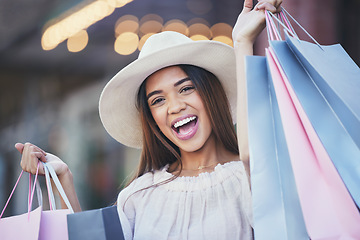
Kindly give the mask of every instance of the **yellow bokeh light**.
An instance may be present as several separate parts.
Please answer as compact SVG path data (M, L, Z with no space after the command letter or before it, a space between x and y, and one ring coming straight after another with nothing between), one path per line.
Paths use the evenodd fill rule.
M98 0L86 5L57 22L46 29L43 34L41 42L44 50L50 50L56 47L60 43L81 31L82 30L87 28L98 21L113 13L115 8L108 3L107 1L103 0Z
M205 19L201 18L194 18L190 20L187 22L188 27L189 26L190 26L194 24L199 23L203 24L207 26L211 26L210 25Z
M141 25L146 22L149 21L153 20L154 21L161 22L159 23L163 24L163 18L160 16L156 14L148 14L144 16L140 19L140 25Z
M210 39L206 37L206 36L198 34L191 36L190 38L195 41L204 40L208 40Z
M134 0L102 0L106 2L111 6L117 8L119 8L124 6L129 3L133 1Z
M226 36L231 38L232 34L232 29L233 29L229 24L223 23L217 23L211 27L211 31L213 35L213 37L220 36Z
M116 39L114 46L115 51L120 54L123 55L129 55L133 53L137 48L139 43L139 39L138 35L132 32L127 32L120 34Z
M115 30L116 36L117 36L124 32L132 32L137 33L139 28L139 20L136 16L132 15L124 15L117 20L115 24Z
M196 23L189 26L189 36L191 37L195 35L200 35L204 36L208 39L211 39L212 35L209 27L206 25L202 23Z
M79 52L85 48L87 46L88 42L88 35L86 30L81 30L80 32L67 39L67 47L69 52Z
M121 33L128 32L138 33L139 26L138 19L136 16L130 15L125 15L118 19L115 25L115 35L116 37L120 35Z
M147 39L151 36L155 34L153 33L147 33L149 34L144 34L146 35L142 36L139 42L139 45L138 48L140 52L142 48Z
M188 29L186 24L182 21L177 19L174 19L169 21L164 25L163 30L164 31L173 31L178 32L187 36L188 36L189 32L189 29Z
M141 18L140 22L140 26L139 30L142 35L145 35L149 33L156 33L161 32L163 25L163 20L159 15L153 14L148 14Z
M212 39L212 40L224 43L230 46L233 46L233 43L232 38L231 38L227 36L217 36Z
M121 16L116 22L115 25L115 27L122 22L125 21L129 20L134 21L139 23L139 19L136 16L128 14L128 15Z
M149 20L151 21L144 22L140 27L140 32L143 34L153 33L157 33L161 31L163 26L162 25L160 22L153 20Z

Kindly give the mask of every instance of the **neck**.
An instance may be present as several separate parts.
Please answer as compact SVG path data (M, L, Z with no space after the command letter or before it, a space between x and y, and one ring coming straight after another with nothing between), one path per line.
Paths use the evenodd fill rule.
M209 138L202 148L194 152L186 152L180 149L181 155L181 160L183 165L183 169L180 175L196 175L202 172L208 172L213 171L214 167L219 163L221 164L227 162L237 160L239 159L239 156L230 152L226 150L222 143L219 143L214 136ZM181 167L177 164L173 164L173 171L179 171Z

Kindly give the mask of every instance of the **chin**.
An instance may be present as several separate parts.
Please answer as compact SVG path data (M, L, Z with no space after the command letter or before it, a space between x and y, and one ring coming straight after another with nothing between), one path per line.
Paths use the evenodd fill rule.
M197 152L203 149L204 145L205 144L200 144L190 143L189 141L189 143L185 145L186 144L180 144L182 145L178 146L181 151L188 152L188 153Z

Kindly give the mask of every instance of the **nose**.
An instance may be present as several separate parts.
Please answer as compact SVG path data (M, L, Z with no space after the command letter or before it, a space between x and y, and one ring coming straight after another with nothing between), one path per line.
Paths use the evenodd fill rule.
M169 99L168 100L168 114L174 114L178 113L186 108L186 104L181 98L177 97L173 97Z

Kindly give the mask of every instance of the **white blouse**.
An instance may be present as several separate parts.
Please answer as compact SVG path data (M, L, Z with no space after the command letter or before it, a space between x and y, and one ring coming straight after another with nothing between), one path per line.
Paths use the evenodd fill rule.
M150 239L192 239L196 240L207 239L252 239L252 220L251 195L245 170L242 161L235 161L223 164L218 164L212 172L201 173L195 177L179 177L168 183L159 186L141 190L153 184L159 183L174 176L167 172L168 166L153 173L147 173L133 181L129 186L121 191L118 197L118 212L126 240L135 239L145 240Z

